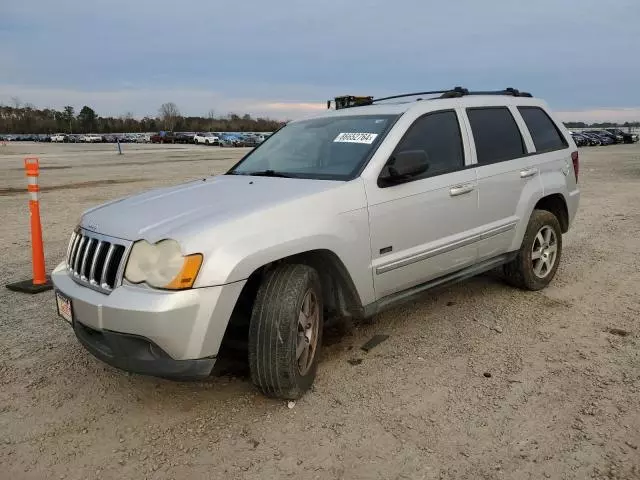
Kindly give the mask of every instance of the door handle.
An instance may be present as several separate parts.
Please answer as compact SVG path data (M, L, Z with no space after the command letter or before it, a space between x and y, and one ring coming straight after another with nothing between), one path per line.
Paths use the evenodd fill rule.
M475 188L475 184L464 184L460 185L457 185L450 188L450 196L457 196L472 192Z
M526 178L534 176L539 172L537 168L528 168L530 169L525 169L520 171L520 177L522 178Z

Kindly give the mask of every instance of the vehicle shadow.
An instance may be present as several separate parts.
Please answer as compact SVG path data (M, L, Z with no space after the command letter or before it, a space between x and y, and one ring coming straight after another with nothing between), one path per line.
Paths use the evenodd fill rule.
M437 299L444 294L448 297L458 297L463 291L467 295L482 295L485 287L508 288L498 273L488 272L454 285L450 285L430 290L417 296L403 305L397 306L371 318L359 319L347 317L343 318L333 318L325 320L322 343L323 348L321 361L325 361L337 356L350 355L346 353L362 346L354 345L356 338L359 342L370 328L375 325L375 330L384 330L387 323L400 311L411 312L425 309L430 310L441 307L436 305ZM216 361L211 377L220 378L240 379L246 381L250 381L250 376L246 331L240 330L226 334Z

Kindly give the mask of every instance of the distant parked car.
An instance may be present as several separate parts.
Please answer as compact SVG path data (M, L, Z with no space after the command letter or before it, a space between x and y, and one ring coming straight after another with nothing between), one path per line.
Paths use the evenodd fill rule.
M211 132L207 132L203 133L197 133L194 137L194 143L198 144L211 145L220 145L220 140L218 136Z
M605 135L600 132L594 131L590 131L589 133L594 136L597 137L600 141L600 145L612 145L616 142L615 138L611 135Z
M602 137L606 137L610 139L613 143L622 143L623 141L623 137L621 136L616 135L606 130L597 130L592 132Z
M236 138L236 137L226 134L221 134L219 138L219 140L220 146L225 147L231 147L235 146Z
M58 133L51 136L51 142L53 142L60 143L65 142L67 135L66 135L62 133Z
M194 143L194 139L195 133L193 132L180 132L176 134L175 142L178 143L183 144L187 144Z
M617 128L607 128L606 131L621 138L622 139L622 143L633 143L637 141L638 141L638 136L634 134L627 132L625 132Z
M248 135L244 136L242 141L244 147L255 147L261 143L257 136L253 135Z
M571 132L572 137L574 141L578 147L589 146L590 142L588 138L584 135L580 133L575 132Z
M151 143L176 143L176 134L172 132L167 132L163 131L151 136L150 139Z
M81 141L85 143L98 143L102 142L102 136L100 135L92 134L88 134L81 137Z
M601 132L602 131L589 131L588 133L596 137L600 140L601 145L611 145L616 143L616 140L614 135L608 134L608 131L606 134Z
M589 146L594 147L596 147L602 145L602 139L597 135L593 133L586 132L582 132L581 134L589 139Z
M150 138L152 137L148 134L141 134L137 137L136 142L139 143L150 143Z

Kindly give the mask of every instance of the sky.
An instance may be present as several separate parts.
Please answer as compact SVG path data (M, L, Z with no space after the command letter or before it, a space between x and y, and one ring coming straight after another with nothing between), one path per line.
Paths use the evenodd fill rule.
M313 1L287 0L222 2L218 0L0 0L0 103L11 104L13 96L40 107L91 106L101 115L156 116L161 103L172 101L187 115L246 113L280 119L296 119L326 107L326 100L344 94L381 96L405 92L449 88L457 85L480 90L512 86L545 99L563 120L604 121L640 121L640 0L442 0L331 0Z

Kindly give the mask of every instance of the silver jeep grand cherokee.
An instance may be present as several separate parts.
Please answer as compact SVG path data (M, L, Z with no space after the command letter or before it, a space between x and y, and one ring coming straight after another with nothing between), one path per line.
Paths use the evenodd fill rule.
M334 109L313 118L289 123L246 156L225 174L117 200L85 212L71 239L66 258L52 273L59 313L71 323L80 342L95 356L114 366L138 373L177 378L207 376L211 372L226 332L235 324L244 332L252 380L265 395L295 400L311 386L316 374L324 320L328 315L367 317L433 287L500 267L508 283L531 291L545 287L556 274L562 251L562 234L567 232L578 210L578 152L572 138L560 122L554 121L545 103L513 89L495 92L474 92L458 87L443 92L423 92L420 101L406 101L410 95L378 100L367 97L337 97Z

